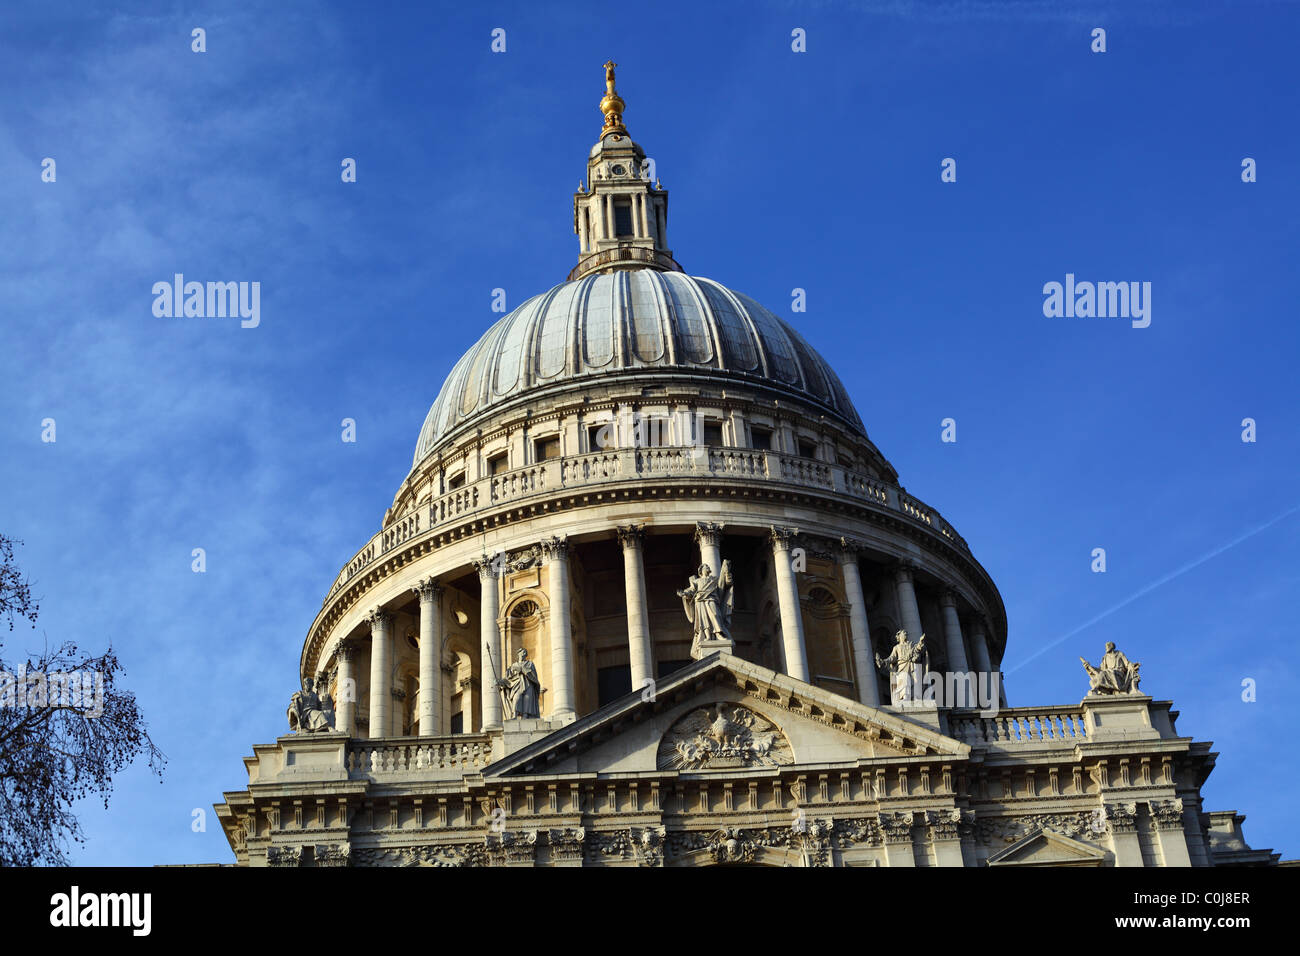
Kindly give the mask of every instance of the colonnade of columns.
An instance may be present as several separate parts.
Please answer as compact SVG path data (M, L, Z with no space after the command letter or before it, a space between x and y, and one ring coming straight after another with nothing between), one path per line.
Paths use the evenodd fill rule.
M552 538L540 544L549 595L550 697L549 719L569 722L576 717L572 629L569 610L570 580L569 544L564 538ZM634 524L615 529L623 556L631 684L638 691L656 678L645 577L644 527ZM794 558L797 530L773 526L768 533L775 567L781 634L782 670L799 681L812 682ZM443 587L428 577L412 588L419 600L419 735L438 735L440 709ZM857 543L842 537L838 556L847 603L855 681L860 702L873 707L888 703L880 698ZM481 585L480 625L481 725L486 731L502 727L502 700L494 685L505 668L499 613L498 570L493 560L474 561ZM371 636L369 725L372 738L392 734L393 615L378 607L367 616ZM957 594L947 589L939 598L943 642L949 671L987 673L991 672L986 623L977 615L965 636L957 610ZM924 632L914 584L914 568L904 560L891 574L900 623L914 642ZM702 561L716 575L720 570L722 524L699 522L694 530ZM355 687L354 645L346 641L337 654L339 687ZM336 724L340 731L356 734L355 693L341 696Z
M624 238L653 239L657 248L661 242L657 211L654 205L648 201L646 191L627 194L603 193L582 207L578 220L578 232L580 240L580 249L583 253L594 251L597 241L617 238L615 224L614 203L616 199L629 199L631 204L632 235Z

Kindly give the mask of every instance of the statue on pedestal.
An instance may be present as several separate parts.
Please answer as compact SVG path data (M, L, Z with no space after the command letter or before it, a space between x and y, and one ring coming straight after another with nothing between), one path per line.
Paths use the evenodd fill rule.
M540 717L540 684L535 665L528 657L527 651L520 647L516 655L516 660L508 667L504 676L498 683L500 689L504 691L511 708L513 717L536 719Z
M896 643L886 658L875 655L876 667L890 670L891 705L921 700L924 677L928 667L928 653L925 648L925 634L921 635L916 643L909 642L906 630L900 629L896 634Z
M730 640L729 630L734 600L733 580L729 561L723 560L720 575L714 576L708 564L700 564L697 575L690 577L688 589L676 591L682 599L685 612L689 621L694 625L693 654L704 640Z
M1099 696L1115 694L1138 694L1140 681L1140 663L1129 661L1123 653L1117 650L1114 642L1106 642L1105 651L1098 667L1093 667L1085 658L1079 658L1090 678L1089 696Z
M313 679L305 676L302 681L302 690L293 694L287 715L291 733L330 732L334 730L333 724L334 720L332 702L322 680L323 698L315 692Z

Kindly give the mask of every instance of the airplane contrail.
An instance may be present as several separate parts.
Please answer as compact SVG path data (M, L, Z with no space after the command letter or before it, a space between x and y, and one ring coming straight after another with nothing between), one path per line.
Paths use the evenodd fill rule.
M1299 504L1240 535L1226 544L1220 546L1148 584L1120 602L1037 650L1005 673L1012 673L1053 648L1161 586L1197 567L1274 525L1300 510Z

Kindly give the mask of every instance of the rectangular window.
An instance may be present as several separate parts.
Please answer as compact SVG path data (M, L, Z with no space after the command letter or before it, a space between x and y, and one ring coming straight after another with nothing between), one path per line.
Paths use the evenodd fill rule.
M534 443L534 460L539 462L559 457L560 451L560 445L558 435L553 437L537 439Z
M632 220L632 209L630 201L615 200L614 206L615 232L616 237L629 237L633 235Z
M465 472L462 471L447 480L447 489L450 491L464 486L465 482Z
M800 457L814 459L817 457L816 450L816 445L814 442L800 438L798 441L798 453Z
M755 425L751 427L751 444L753 448L760 449L769 450L773 448L773 441L774 433L772 429Z
M720 423L708 423L706 422L704 426L704 435L703 440L705 445L719 447L723 445L723 440L722 427Z
M629 665L610 666L598 669L598 706L603 706L631 692L632 688L630 669Z
M508 452L502 452L488 458L486 465L488 475L496 475L506 471L508 463Z
M450 733L455 734L463 733L464 719L463 712L458 711L451 716L450 727Z

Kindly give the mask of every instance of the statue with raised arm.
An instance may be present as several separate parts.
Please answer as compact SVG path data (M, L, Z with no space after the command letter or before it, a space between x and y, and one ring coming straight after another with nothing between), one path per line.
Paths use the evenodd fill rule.
M520 647L516 655L516 661L509 666L499 685L505 692L515 718L528 718L535 719L540 717L540 684L534 663L528 659L527 651Z
M890 675L891 705L920 700L922 696L923 682L928 666L928 653L925 648L925 634L921 635L916 643L909 641L906 630L900 629L896 634L896 643L886 658L875 654L876 668L887 669Z
M1089 696L1099 696L1117 694L1139 694L1140 674L1140 663L1130 661L1123 653L1117 650L1114 642L1107 642L1099 666L1095 667L1082 657L1079 658L1089 676L1090 683Z
M313 679L305 676L302 681L302 690L293 694L287 715L291 732L296 733L329 732L333 730L332 703L322 681L322 688L325 689L324 700L315 692Z
M700 564L697 575L690 577L688 589L676 591L683 601L683 606L688 619L694 625L693 654L703 640L730 640L729 629L734 601L733 579L729 561L723 560L720 575L715 576L707 564Z

